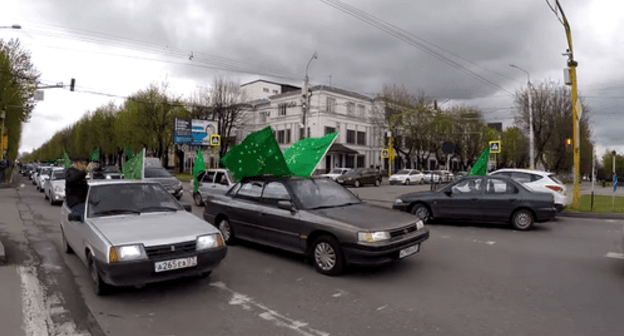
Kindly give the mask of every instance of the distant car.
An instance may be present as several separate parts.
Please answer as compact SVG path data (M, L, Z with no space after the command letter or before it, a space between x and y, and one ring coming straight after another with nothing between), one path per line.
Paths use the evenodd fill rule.
M509 178L501 176L475 176L473 177L466 177L437 191L406 194L396 199L393 209L409 212L414 214L426 223L432 219L443 219L484 222L510 222L516 230L528 230L537 222L549 221L555 217L554 197L549 193L535 192L528 189L521 184Z
M162 167L146 166L144 169L144 181L150 181L157 182L163 185L164 188L178 200L180 200L183 194L183 187L182 183Z
M88 185L88 193L83 214L71 211L65 201L61 209L60 216L62 244L66 253L74 252L88 268L96 295L104 295L110 286L140 286L149 283L190 276L208 276L215 269L226 255L227 249L220 233L216 228L190 213L191 205L183 205L171 197L161 184L152 182L121 180L89 180Z
M426 171L424 174L424 182L426 183L430 183L434 182L435 183L439 183L440 181L440 175L435 171Z
M329 178L335 181L340 176L353 170L354 169L348 168L334 168L329 173L318 175L321 177Z
M343 187L328 178L290 178L260 177L243 179L224 195L207 198L203 218L218 227L227 243L239 238L309 256L318 272L330 275L340 274L347 264L378 265L400 259L419 252L421 244L429 237L429 231L420 220L413 216L363 202Z
M36 180L36 186L38 191L43 192L43 186L44 182L49 178L50 171L54 168L50 167L46 166L47 167L42 168L39 173Z
M100 178L101 179L122 179L122 174L121 174L119 169L115 166L105 166L96 173L94 174L94 178L96 179Z
M424 174L418 170L412 169L403 169L394 174L389 178L389 182L391 185L400 184L410 185L411 184L422 184L424 181Z
M44 186L44 194L45 198L49 200L50 204L52 205L63 202L65 198L65 179L66 173L65 169L61 168L53 168L50 173L50 178L45 181Z
M352 185L357 188L365 184L373 184L376 186L380 186L383 178L382 174L377 170L373 168L358 168L350 172L343 174L335 181L343 185Z
M226 169L209 169L198 175L199 188L199 192L195 193L192 188L194 204L198 206L203 205L205 200L209 195L224 194L235 184Z
M451 182L455 180L455 175L451 172L447 170L438 170L440 171L436 171L436 174L440 176L440 182L443 183L447 183Z
M555 207L560 214L564 209L567 203L567 190L565 184L558 179L555 174L537 170L517 169L501 169L490 173L491 176L506 176L522 184L532 190L540 192L547 192L552 194L555 198Z

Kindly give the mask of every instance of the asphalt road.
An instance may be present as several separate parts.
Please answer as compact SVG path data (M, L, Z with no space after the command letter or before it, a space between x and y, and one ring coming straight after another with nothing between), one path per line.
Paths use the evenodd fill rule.
M431 235L418 254L384 267L350 269L345 275L334 277L320 275L299 256L247 243L230 246L225 260L208 279L186 279L151 285L141 289L122 288L105 297L94 297L86 268L76 256L63 254L58 226L60 206L51 206L29 181L18 192L20 198L18 208L27 228L26 241L8 247L33 255L45 293L61 298L55 304L67 311L61 320L73 320L79 330L108 335L375 335L624 335L624 260L620 245L623 221L561 218L553 222L540 224L530 232L514 231L506 225L472 225L443 223L430 225ZM399 194L425 189L429 186L385 186L351 189L363 198L388 207ZM202 208L193 206L193 213L201 218ZM186 193L181 201L192 204L190 194Z

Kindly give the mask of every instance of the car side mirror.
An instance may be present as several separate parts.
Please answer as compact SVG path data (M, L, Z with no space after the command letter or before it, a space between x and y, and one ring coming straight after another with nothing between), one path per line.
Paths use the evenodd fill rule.
M281 200L282 201L278 201L277 206L278 208L286 210L293 211L295 210L293 206L291 201Z
M68 215L68 220L71 221L77 221L82 222L82 215L79 213L74 212L70 212Z
M182 203L183 208L188 212L192 212L192 206L189 204L184 203L183 205Z

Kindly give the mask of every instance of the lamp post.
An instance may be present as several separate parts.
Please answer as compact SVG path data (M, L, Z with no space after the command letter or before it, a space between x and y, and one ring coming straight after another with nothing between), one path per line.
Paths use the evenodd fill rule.
M532 101L532 88L530 80L530 74L525 70L515 65L510 64L510 66L526 73L528 78L527 82L528 88L528 99L529 121L529 137L530 143L529 147L530 165L530 169L534 169L535 164L534 147L534 131L533 124Z
M302 108L303 116L302 114L303 134L303 139L311 135L309 134L306 135L307 129L307 113L309 109L310 99L308 89L309 91L309 85L308 70L312 60L317 59L317 55L316 50L306 66L306 70L304 86L302 89Z

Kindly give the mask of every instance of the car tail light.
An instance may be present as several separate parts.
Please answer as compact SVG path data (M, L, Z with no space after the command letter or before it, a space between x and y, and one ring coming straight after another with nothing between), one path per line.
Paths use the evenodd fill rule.
M559 192L563 192L563 188L559 187L560 186L547 185L546 187L554 191Z

